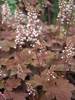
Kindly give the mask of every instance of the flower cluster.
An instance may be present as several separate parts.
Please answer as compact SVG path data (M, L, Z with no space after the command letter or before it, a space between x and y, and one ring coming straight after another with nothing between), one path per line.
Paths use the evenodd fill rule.
M69 24L72 16L71 17L73 9L73 4L74 6L73 0L65 1L67 0L59 0L59 8L60 10L58 16L58 21L59 19L62 26L64 23Z
M53 72L48 71L47 74L47 79L49 82L51 78L54 79L56 79L55 73Z
M33 7L29 9L27 15L22 11L18 8L16 10L14 14L15 15L12 15L7 2L5 2L2 7L2 23L6 23L9 27L10 26L16 30L17 31L15 31L17 35L16 36L15 42L17 46L18 45L21 47L24 43L25 45L25 40L27 44L27 42L30 42L30 44L32 47L34 43L37 43L38 39L37 40L38 36L42 33L42 26L41 21L38 19L38 15L35 9L33 9Z
M72 57L75 53L75 51L74 53L75 47L74 49L71 43L70 44L68 47L65 47L66 57L67 59Z
M7 1L5 1L5 2L2 6L2 23L5 23L13 28L17 28L17 25L21 24L25 24L26 20L24 19L26 19L26 15L19 9L18 8L16 9L14 14L12 14L8 5Z
M15 17L15 21L17 25L22 24L20 25L24 24L25 26L26 22L26 16L27 18L26 14L24 14L18 7L15 12L15 16L13 17Z
M34 87L29 83L26 83L27 87L27 91L29 96L31 95L35 96L36 94L36 90L32 88Z
M11 22L13 26L14 18L14 16L12 15L7 2L6 0L5 2L2 6L2 13L1 11L2 15L2 23L5 23L9 26L11 26ZM13 21L13 22L12 23L12 21Z
M67 44L64 49L62 52L63 52L63 54L61 58L66 60L64 61L69 64L71 64L73 62L73 58L75 55L75 49L74 44L74 40L69 39L65 40L67 41L66 44ZM72 36L72 38L73 38L73 37ZM68 42L69 43L67 43L67 42Z
M21 25L20 22L18 26L17 24L16 33L18 33L17 37L16 35L16 41L15 39L16 44L20 45L21 47L24 43L25 45L25 40L27 42L31 42L31 44L29 45L33 46L32 43L36 43L38 39L37 40L38 36L42 33L42 26L40 21L37 16L37 13L36 12L32 10L33 11L29 10L31 11L28 11L27 18L27 25Z

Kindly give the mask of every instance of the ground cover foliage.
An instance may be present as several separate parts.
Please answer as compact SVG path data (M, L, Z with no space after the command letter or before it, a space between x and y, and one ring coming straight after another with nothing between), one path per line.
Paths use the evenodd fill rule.
M75 1L73 0L0 0L0 100L75 100Z

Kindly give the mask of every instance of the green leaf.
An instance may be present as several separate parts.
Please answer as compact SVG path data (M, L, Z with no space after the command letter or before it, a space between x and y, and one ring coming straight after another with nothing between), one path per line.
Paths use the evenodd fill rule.
M0 5L2 5L3 4L5 0L0 0Z
M54 24L56 23L57 16L59 11L59 5L58 4L59 0L53 0L53 11L51 17L51 23Z
M42 6L42 5L44 2L44 0L38 0L38 4L39 4L41 8Z
M14 14L14 13L16 9L16 5L17 1L15 0L7 0L8 5L12 14Z
M12 5L12 4L16 4L18 2L15 0L7 0L8 3Z

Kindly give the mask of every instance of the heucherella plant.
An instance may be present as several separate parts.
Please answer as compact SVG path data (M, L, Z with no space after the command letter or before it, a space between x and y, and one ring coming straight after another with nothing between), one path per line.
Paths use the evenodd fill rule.
M11 22L13 26L14 23L13 24L12 21L13 19L13 23L14 21L14 16L16 8L16 4L15 0L12 0L15 2L11 2L11 0L6 0L2 5L2 23L7 23L8 26L11 26Z
M24 41L28 42L32 42L30 43L31 47L33 43L34 45L35 41L36 43L37 41L38 34L39 36L42 32L42 24L40 20L38 19L38 15L36 10L35 10L33 6L29 7L27 12L28 12L27 14L23 13L24 12L20 9L19 8L18 6L16 9L16 2L15 0L11 1L12 0L6 0L4 4L2 6L2 23L7 23L7 25L12 27L13 29L14 27L17 35L16 36L15 42L17 46L18 44L20 47L26 42ZM14 10L13 8L14 6Z
M33 46L32 43L33 43L37 42L38 35L39 36L42 32L42 25L39 19L38 19L36 10L34 11L32 7L28 12L27 17L27 25L26 26L24 25L19 24L17 27L16 31L18 35L16 37L16 41L15 39L16 44L19 44L20 46L24 44L26 42L24 41L31 42L31 44L30 45Z
M74 0L67 0L69 1L65 0L59 0L59 8L60 10L58 15L58 19L61 25L65 25L63 26L70 24L73 12L74 8Z
M2 6L2 23L6 22L7 18L9 18L10 14L10 13L7 2L5 2Z

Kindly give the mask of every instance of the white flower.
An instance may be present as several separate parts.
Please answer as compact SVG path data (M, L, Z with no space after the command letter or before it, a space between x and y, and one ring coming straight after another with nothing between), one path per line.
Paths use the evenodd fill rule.
M28 53L31 54L31 50L28 50Z
M17 24L16 31L17 35L15 40L16 44L22 45L23 43L24 45L24 40L28 42L31 41L33 41L30 43L34 42L34 44L30 44L33 48L34 46L34 45L38 39L37 40L38 36L42 33L42 25L40 21L37 16L37 13L36 12L32 10L33 11L29 10L31 11L28 11L27 20L28 21L26 26L21 24L20 22L25 21L23 19L25 18L23 13L20 11L21 12L16 11L15 15L16 13L15 19L18 19L16 20Z

